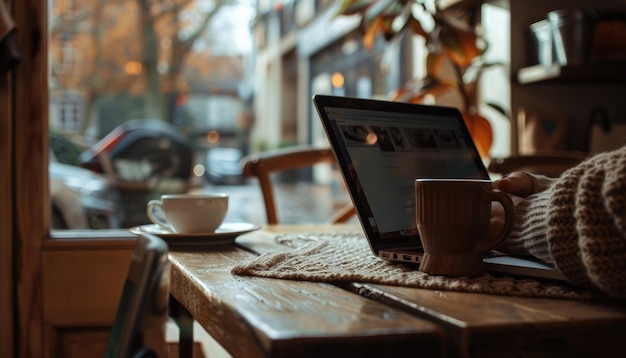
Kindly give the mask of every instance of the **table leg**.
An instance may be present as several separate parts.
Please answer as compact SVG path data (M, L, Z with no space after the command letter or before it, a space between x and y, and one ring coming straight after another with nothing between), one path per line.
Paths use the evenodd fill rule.
M170 315L178 326L179 328L179 357L182 358L189 357L189 358L193 357L194 340L193 333L193 318L190 312L184 307L170 294L169 307Z

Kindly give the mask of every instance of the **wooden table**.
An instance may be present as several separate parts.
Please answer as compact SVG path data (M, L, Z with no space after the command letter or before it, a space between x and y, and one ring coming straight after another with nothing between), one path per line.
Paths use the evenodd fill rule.
M500 296L353 283L337 285L322 283L234 276L229 271L235 264L252 259L257 253L269 252L278 248L272 239L276 234L293 232L355 231L357 226L271 226L262 230L238 237L236 245L202 248L171 249L171 311L181 327L181 356L189 354L192 347L192 317L234 357L285 356L376 356L408 353L429 356L606 356L626 352L626 304L613 302L592 302Z

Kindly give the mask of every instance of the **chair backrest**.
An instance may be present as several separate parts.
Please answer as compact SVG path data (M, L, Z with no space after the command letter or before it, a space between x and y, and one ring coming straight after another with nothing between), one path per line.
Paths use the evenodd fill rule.
M105 358L154 357L165 350L164 329L167 317L170 275L170 264L168 258L168 246L162 239L151 235L139 235L137 240L130 264L127 276L106 349ZM158 337L160 333L164 333L162 337Z
M243 175L247 177L257 177L262 192L268 224L279 224L271 174L287 170L308 167L323 163L336 163L336 159L331 148L317 148L309 146L294 146L292 147L266 151L258 154L248 155L242 159ZM330 223L339 223L348 221L355 213L354 208L350 203L333 215L329 220Z

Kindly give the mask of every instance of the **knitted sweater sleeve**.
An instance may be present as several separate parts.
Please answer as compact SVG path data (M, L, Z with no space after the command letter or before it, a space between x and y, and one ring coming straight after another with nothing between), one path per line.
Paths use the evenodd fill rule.
M580 286L600 289L615 297L626 297L626 146L615 151L598 154L566 172L557 180L543 191L530 196L516 206L516 221L510 238L505 241L502 250L514 254L530 254L557 267L571 282Z

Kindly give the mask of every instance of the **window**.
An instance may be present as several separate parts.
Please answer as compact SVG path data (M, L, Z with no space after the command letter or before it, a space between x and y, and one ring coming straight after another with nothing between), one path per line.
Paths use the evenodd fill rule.
M247 142L238 119L248 99L239 97L239 88L245 79L245 67L252 51L251 22L255 14L254 1L220 2L205 0L140 1L72 0L50 1L50 113L50 180L52 229L126 228L146 223L145 203L163 194L202 190L205 178L193 175L205 171L192 169L204 165L207 150L213 147L241 147ZM218 133L210 141L208 133Z
M480 91L483 103L492 102L510 111L510 80L509 76L510 54L510 14L508 10L494 5L484 4L482 8L482 23L487 41L490 45L486 55L487 62L499 63L503 65L490 68L483 73ZM510 153L511 119L504 116L484 104L481 109L489 119L492 125L494 133L494 142L490 154L495 157L507 157Z
M51 99L50 126L66 133L78 133L81 129L81 125L84 114L83 101L78 96L69 96L62 98L55 98L54 95Z

